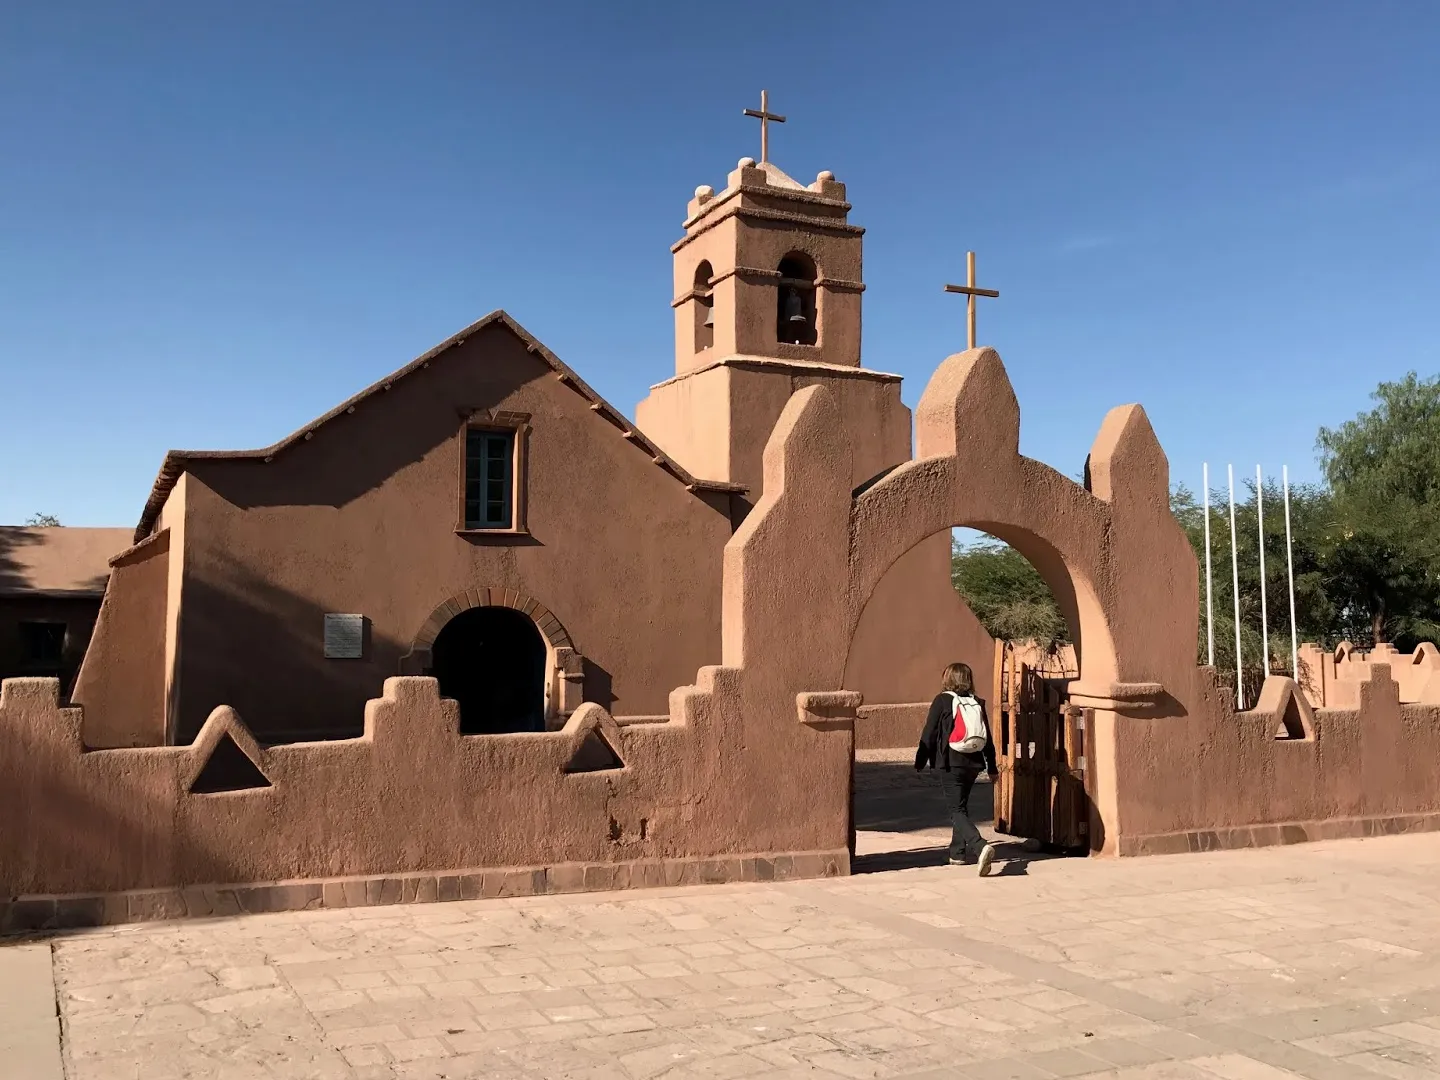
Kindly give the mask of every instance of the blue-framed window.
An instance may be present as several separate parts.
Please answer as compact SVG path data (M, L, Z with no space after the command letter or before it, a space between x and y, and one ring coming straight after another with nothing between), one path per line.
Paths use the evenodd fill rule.
M514 527L515 445L515 432L471 428L466 430L464 516L464 527L468 530L507 530Z

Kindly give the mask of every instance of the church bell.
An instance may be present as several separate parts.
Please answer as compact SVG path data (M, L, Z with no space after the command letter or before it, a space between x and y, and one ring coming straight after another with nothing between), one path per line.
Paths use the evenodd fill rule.
M705 316L702 322L702 326L714 328L713 304L706 305Z
M788 291L785 310L785 321L790 324L805 324L807 320L803 312L803 304L799 291L792 287Z

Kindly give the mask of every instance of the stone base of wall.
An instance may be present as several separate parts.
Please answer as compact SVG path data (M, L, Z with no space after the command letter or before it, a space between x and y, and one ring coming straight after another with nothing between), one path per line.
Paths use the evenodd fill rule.
M914 749L918 744L927 717L930 701L918 703L863 705L857 710L855 725L855 749L862 750L901 748Z
M1414 832L1440 831L1440 813L1428 812L1414 814L1325 820L1306 822L1233 827L1224 829L1191 831L1135 837L1122 837L1117 846L1119 856L1133 856L1190 853L1295 844L1315 841L1374 837Z
M849 875L850 852L841 849L823 852L586 864L574 863L547 867L490 869L144 890L97 895L25 896L0 900L0 935L72 929L144 921L227 916L275 912L450 901L739 882L760 882Z

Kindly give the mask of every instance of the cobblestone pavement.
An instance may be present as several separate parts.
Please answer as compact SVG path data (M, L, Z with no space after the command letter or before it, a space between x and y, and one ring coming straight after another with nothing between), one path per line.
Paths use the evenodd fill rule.
M1260 850L1127 860L1032 859L1013 846L999 875L981 880L969 869L932 866L829 880L387 907L110 928L51 939L68 1080L529 1078L780 1077L1185 1080L1440 1078L1440 835L1430 834ZM934 822L895 820L890 835L934 834Z

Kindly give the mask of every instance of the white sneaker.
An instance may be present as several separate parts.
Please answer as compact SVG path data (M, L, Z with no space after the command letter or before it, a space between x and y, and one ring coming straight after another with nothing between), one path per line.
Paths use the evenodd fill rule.
M982 850L978 859L978 872L980 877L986 877L990 874L995 853L993 845L987 844Z

